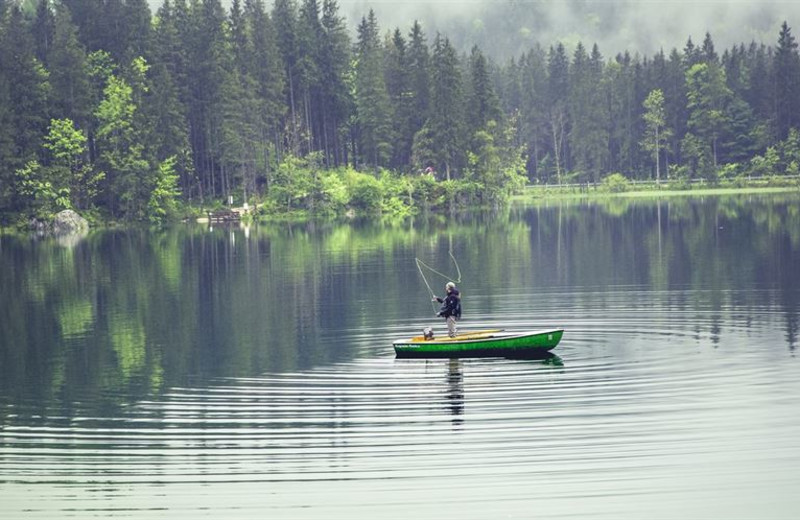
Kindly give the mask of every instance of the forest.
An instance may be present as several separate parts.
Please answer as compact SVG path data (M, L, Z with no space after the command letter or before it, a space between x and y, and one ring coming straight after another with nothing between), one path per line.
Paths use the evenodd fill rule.
M490 58L478 47L458 50L445 33L428 34L419 21L406 28L382 28L373 10L365 14L352 35L335 0L277 0L269 7L261 0L233 0L228 10L217 0L166 0L154 14L144 0L0 0L0 223L10 223L70 208L102 220L164 222L195 208L234 201L273 214L300 212L323 214L387 212L402 215L446 202L472 206L501 203L526 184L599 183L613 175L681 184L700 178L712 183L750 176L797 176L800 170L800 53L787 21L780 27L774 44L750 42L717 51L710 33L696 43L689 37L683 46L644 57L634 50L608 57L595 45L543 42L514 57Z

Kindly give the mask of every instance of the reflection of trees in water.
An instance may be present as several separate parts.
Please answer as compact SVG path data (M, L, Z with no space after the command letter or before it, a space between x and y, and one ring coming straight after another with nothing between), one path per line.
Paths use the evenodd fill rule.
M640 199L609 205L584 203L514 207L502 215L462 214L398 224L350 224L260 225L250 230L181 227L157 233L138 230L95 231L67 249L55 242L0 234L0 394L13 400L35 397L62 400L87 394L114 396L122 401L194 380L304 369L359 356L358 349L389 349L383 332L418 315L428 303L416 270L412 260L423 248L432 265L448 264L448 250L457 256L473 293L488 296L483 313L499 317L507 308L494 302L495 291L511 288L549 291L623 283L669 294L670 311L699 309L715 318L698 324L698 338L724 336L731 309L752 309L764 308L782 312L787 348L796 348L800 326L800 277L795 270L800 252L800 214L794 196ZM454 360L447 370L447 405L454 418L464 419L463 361ZM344 331L361 338L360 344L342 339Z

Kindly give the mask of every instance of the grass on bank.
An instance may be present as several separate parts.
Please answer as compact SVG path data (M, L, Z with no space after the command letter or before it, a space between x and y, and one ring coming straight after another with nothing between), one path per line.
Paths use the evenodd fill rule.
M711 184L701 181L689 183L685 182L670 182L640 181L635 183L618 174L607 176L600 184L566 185L528 185L522 193L513 196L513 201L530 202L575 199L600 198L651 198L674 197L713 196L755 193L786 193L795 192L800 194L800 178L783 176L756 178L738 178L733 180Z

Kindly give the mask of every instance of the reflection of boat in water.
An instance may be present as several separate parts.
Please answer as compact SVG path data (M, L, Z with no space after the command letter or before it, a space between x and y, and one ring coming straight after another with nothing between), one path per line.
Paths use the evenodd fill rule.
M397 357L544 357L549 351L557 346L563 334L564 329L548 329L546 330L519 332L505 332L501 330L488 330L463 333L453 337L427 339L423 336L418 336L405 340L397 340L393 344Z

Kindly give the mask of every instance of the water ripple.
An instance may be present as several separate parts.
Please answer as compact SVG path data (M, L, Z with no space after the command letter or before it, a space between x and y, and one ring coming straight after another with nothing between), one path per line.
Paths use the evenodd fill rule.
M620 295L620 300L596 315L561 312L567 305L535 310L544 322L557 315L567 331L557 356L546 360L396 360L391 351L392 337L416 333L400 322L386 330L353 331L342 338L366 355L311 370L212 380L197 386L174 387L162 395L132 403L113 416L103 416L77 403L73 415L62 414L56 406L26 409L25 404L3 405L0 427L0 490L13 500L0 507L27 517L132 515L159 517L168 508L170 517L199 516L252 517L267 509L280 517L350 517L370 513L396 513L409 505L422 516L438 514L449 504L458 504L459 518L526 516L532 502L551 517L581 516L569 503L578 497L600 517L669 517L696 511L734 519L761 507L742 490L754 491L771 504L762 517L787 518L800 504L788 490L798 483L800 425L793 400L800 390L797 358L773 353L768 318L749 325L735 319L735 313L675 312L662 308L633 313ZM506 329L525 327L527 311L507 316ZM474 316L474 328L495 327L491 319ZM714 322L724 320L726 332L714 335ZM198 486L207 486L214 496L198 496Z

